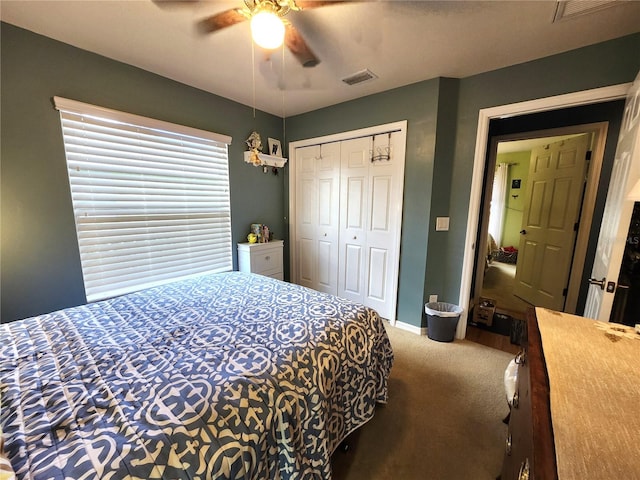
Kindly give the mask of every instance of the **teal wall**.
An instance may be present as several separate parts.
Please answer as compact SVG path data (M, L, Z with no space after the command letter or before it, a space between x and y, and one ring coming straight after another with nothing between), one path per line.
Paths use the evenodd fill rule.
M439 300L454 303L459 299L462 267L479 109L633 81L640 67L640 33L600 44L463 79L433 79L336 105L287 119L288 141L294 141L406 119L408 127L397 320L416 326L426 326L423 305L430 294L438 294ZM450 216L450 231L435 232L435 216Z
M58 115L51 105L51 97L56 95L233 136L230 152L233 241L243 241L251 222L268 223L277 236L286 239L288 230L287 168L280 176L267 175L242 161L243 142L254 127L266 138L282 138L282 119L259 112L254 121L251 108L3 23L1 30L1 141L1 283L2 321L6 321L85 302ZM464 79L432 79L286 119L288 142L408 119L408 129L398 306L398 320L417 326L424 325L423 305L428 294L438 294L442 301L458 302L478 115L482 108L632 81L640 68L640 33L601 44ZM450 232L435 232L435 216L451 216Z
M448 247L445 290L449 298L459 298L462 264L462 252L464 248L472 172L479 110L491 107L629 82L634 80L640 68L640 34L635 34L610 41L463 79L460 84L456 130L456 142L451 189L450 212L451 218Z
M233 142L230 148L230 185L234 244L245 240L251 222L266 223L278 235L283 234L284 175L267 174L243 161L244 141L255 127L266 141L267 137L281 138L282 119L258 111L255 122L251 108L147 72L3 23L1 27L1 135L0 139L1 171L1 320L8 321L83 303L85 298L58 112L53 107L51 97L58 96L232 136Z
M440 269L437 263L443 259L432 255L428 257L427 251L437 252L446 247L440 238L434 240L435 216L446 215L451 172L454 131L454 123L458 81L451 79L434 79L337 105L287 119L288 141L294 141L403 120L408 120L405 171L405 196L404 200L399 281L398 318L408 323L419 324L423 307L424 290L427 279ZM429 283L432 293L443 294L442 282L437 279ZM443 137L450 140L435 148L438 131L443 131ZM434 266L430 269L425 268L428 263ZM427 250L427 244L435 246Z

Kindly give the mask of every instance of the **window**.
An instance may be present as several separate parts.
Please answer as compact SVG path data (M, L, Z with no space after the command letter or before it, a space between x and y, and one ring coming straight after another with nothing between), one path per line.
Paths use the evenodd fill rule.
M231 270L232 264L228 155L229 137L56 97L53 102L60 112L75 220L87 300L94 301L196 275Z

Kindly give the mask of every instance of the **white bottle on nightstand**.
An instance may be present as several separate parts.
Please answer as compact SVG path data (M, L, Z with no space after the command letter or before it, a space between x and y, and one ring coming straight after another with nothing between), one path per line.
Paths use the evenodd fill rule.
M274 240L264 243L238 243L238 263L239 271L255 273L282 280L284 279L283 268L283 250L284 240Z

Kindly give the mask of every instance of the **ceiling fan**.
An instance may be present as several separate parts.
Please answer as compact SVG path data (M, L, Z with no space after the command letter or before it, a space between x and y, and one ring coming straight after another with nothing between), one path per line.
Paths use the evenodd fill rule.
M291 11L298 11L349 2L354 0L335 0L331 1L315 0L244 0L244 7L229 9L206 18L199 22L200 30L206 33L212 33L247 20L252 21L252 31L255 41L260 44L256 37L256 32L254 25L262 14L271 14L282 27L275 26L282 29L280 33L280 43L275 47L265 47L274 49L282 43L282 36L284 36L284 43L298 61L305 67L315 67L320 61L308 45L297 29L290 22L283 18Z

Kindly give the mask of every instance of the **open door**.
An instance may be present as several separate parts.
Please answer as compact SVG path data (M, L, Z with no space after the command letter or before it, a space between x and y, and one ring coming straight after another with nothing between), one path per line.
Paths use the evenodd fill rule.
M531 304L556 310L563 311L573 256L578 221L585 183L587 162L586 157L590 142L590 134L578 136L532 149L527 188L527 199L525 203L514 288L514 294Z
M606 202L596 251L584 313L585 317L606 321L610 320L612 306L626 241L635 200L627 196L640 177L640 72L628 93Z

